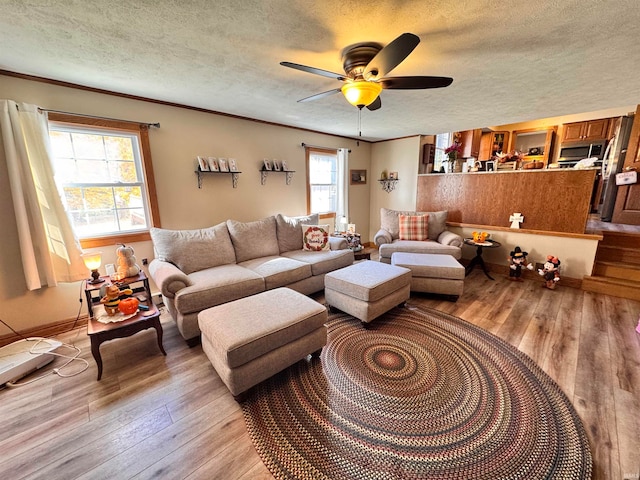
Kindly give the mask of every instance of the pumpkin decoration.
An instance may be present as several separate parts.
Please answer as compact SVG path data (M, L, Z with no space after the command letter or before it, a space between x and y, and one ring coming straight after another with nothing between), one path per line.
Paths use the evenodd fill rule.
M119 279L136 276L140 273L140 267L136 263L136 259L133 248L124 244L122 244L116 249L117 259L117 276Z
M135 314L138 310L139 302L135 297L123 298L119 303L118 306L119 311L126 315Z

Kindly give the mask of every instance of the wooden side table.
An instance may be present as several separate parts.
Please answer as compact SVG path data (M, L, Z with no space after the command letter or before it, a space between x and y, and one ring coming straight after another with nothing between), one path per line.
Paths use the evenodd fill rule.
M133 317L120 322L104 323L100 322L92 317L87 324L87 332L91 342L91 351L98 367L98 372L97 381L101 379L103 369L103 365L100 350L100 346L103 342L114 339L128 337L148 328L156 328L158 345L162 354L167 356L162 344L163 332L160 320L160 312L150 299L148 301L149 311L140 311Z
M117 281L113 280L110 276L100 276L106 281L98 284L92 284L88 282L85 285L85 293L89 317L93 319L93 306L99 303L100 297L99 293L101 287L110 283L121 285L127 285L137 294L144 292L146 299L150 305L153 303L148 279L142 269L137 276L127 277ZM137 283L141 283L143 285L137 287L134 285Z
M473 269L476 265L480 265L484 273L489 279L494 280L490 275L488 270L482 257L482 252L483 248L496 248L501 246L501 243L488 239L481 243L474 242L473 238L465 238L463 242L467 245L477 247L476 251L476 255L467 266L465 270L465 276L469 275Z

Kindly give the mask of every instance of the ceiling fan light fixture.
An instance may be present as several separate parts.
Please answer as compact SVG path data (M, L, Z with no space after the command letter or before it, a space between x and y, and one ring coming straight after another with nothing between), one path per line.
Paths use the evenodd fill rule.
M355 81L353 82L346 83L342 86L341 90L347 101L354 106L361 108L369 105L376 100L382 90L382 85L376 82L364 81Z

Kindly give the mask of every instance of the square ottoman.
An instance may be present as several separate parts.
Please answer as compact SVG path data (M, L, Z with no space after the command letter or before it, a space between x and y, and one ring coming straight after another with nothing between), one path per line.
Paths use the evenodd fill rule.
M319 355L327 339L327 308L306 296L287 288L277 288L204 310L198 314L198 321L202 334L202 344L203 350L216 371L236 400L242 401L248 389L288 367L310 354Z
M409 269L378 262L368 260L325 274L325 299L327 304L345 312L357 318L366 324L394 307L403 303L410 298L410 289L411 273Z
M440 254L428 254L416 253L394 252L391 258L392 265L400 266L410 269L412 274L411 283L411 291L418 292L441 294L448 295L457 298L463 293L465 274L465 269L453 256Z

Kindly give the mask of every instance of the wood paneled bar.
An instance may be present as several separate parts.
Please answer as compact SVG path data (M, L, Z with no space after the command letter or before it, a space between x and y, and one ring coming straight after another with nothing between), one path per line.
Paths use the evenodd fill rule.
M591 199L597 170L551 169L547 170L530 170L418 175L416 210L423 211L449 210L448 221L491 226L510 226L509 216L515 212L521 212L525 219L520 228L553 232L584 233L591 207Z

